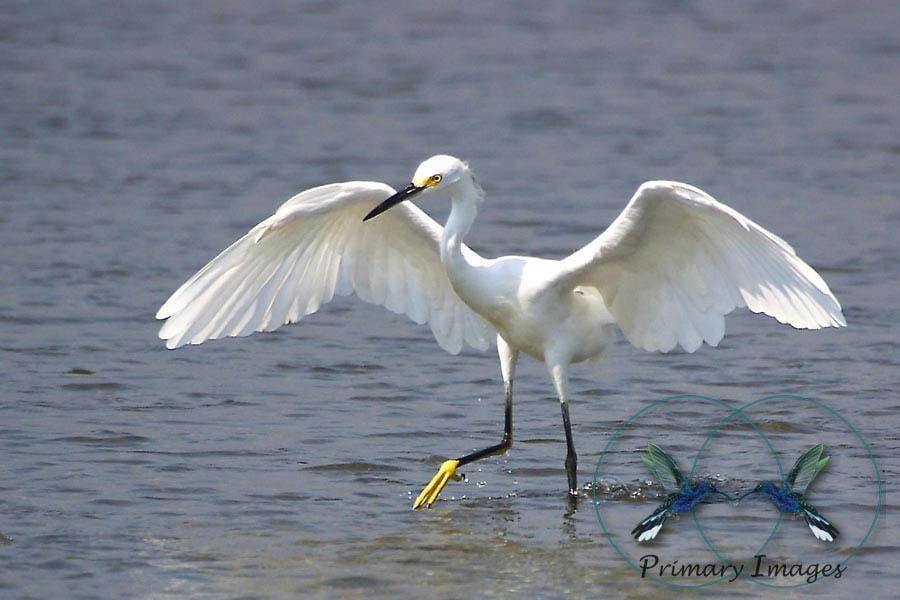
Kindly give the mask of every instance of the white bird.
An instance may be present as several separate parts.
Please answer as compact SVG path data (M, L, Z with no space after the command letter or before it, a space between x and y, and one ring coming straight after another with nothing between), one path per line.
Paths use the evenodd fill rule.
M467 164L452 156L436 155L419 164L409 186L399 192L382 183L358 181L324 185L297 194L196 273L171 295L155 316L166 321L158 334L172 348L218 338L273 330L315 312L337 294L356 293L361 299L407 315L417 323L428 323L440 347L455 355L465 344L484 351L495 336L505 392L505 427L501 443L444 463L412 507L431 506L461 465L508 450L512 443L512 385L520 351L546 363L560 402L567 446L565 463L570 494L577 495L577 458L570 428L568 371L570 364L598 357L612 341L617 327L632 345L648 351L697 350L703 342L715 347L724 336L724 316L742 305L803 330L846 325L840 305L821 277L782 239L695 187L677 182L653 181L642 184L620 215L601 235L562 261L516 256L485 259L463 243L484 195ZM407 200L443 194L453 206L444 228Z

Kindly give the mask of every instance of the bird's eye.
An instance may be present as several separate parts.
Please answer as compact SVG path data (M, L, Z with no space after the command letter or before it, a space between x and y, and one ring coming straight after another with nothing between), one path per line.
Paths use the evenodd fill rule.
M441 182L442 178L442 174L435 174L430 178L431 180L432 185L436 185Z

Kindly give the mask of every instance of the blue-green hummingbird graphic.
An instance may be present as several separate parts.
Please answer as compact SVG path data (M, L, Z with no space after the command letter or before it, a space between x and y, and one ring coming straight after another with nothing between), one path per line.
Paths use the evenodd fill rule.
M819 444L810 448L797 460L792 469L782 481L780 487L771 481L762 481L751 490L741 496L739 500L753 493L760 493L766 496L778 510L803 517L816 538L823 541L831 542L840 534L837 528L804 499L804 494L809 485L828 464L831 457L823 456L824 444Z
M654 539L661 529L666 519L680 512L690 512L698 504L712 494L719 494L732 501L730 496L716 489L713 483L707 480L691 482L685 478L674 459L659 447L649 442L647 452L641 455L642 461L656 479L669 494L654 512L635 526L631 533L638 542L646 542Z

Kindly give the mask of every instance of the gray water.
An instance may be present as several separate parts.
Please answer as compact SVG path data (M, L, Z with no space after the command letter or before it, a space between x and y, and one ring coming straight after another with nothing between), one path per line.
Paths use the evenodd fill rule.
M900 13L897 2L594 3L561 9L537 3L427 5L423 3L7 2L0 3L0 385L0 595L4 598L361 597L666 596L670 591L639 577L603 536L595 507L622 550L635 559L647 552L683 562L715 562L687 515L672 522L653 546L637 547L627 532L658 500L635 451L653 440L689 467L707 434L729 411L705 402L673 402L642 417L614 439L612 434L633 412L676 393L720 397L732 408L770 394L791 393L818 399L840 411L871 445L887 492L881 520L843 575L783 595L888 597L899 585L895 494L898 471L898 293ZM155 310L184 279L297 190L331 181L368 178L402 186L420 159L443 151L469 159L488 193L470 244L486 256L523 253L562 258L608 225L642 180L669 178L694 183L786 238L822 274L844 306L849 328L805 333L741 311L729 318L724 343L692 354L645 354L620 341L599 364L574 371L572 416L584 492L576 508L565 501L564 446L558 406L542 364L523 359L516 384L515 443L511 453L468 466L468 482L451 483L433 510L412 512L409 503L443 459L497 442L502 424L502 396L494 353L443 354L426 328L352 298L338 299L317 314L278 332L169 351L156 338ZM786 470L804 448L821 440L833 460L808 496L843 532L835 545L818 543L801 522L786 517L764 553L781 562L834 563L847 559L869 530L878 496L875 472L863 445L840 420L813 405L783 400L755 406L748 414L765 432ZM762 439L741 423L723 428L698 460L696 473L719 478L727 490L779 475ZM703 507L700 519L709 537L727 557L751 558L776 520L772 507L749 501ZM712 589L748 598L774 592L745 579ZM610 440L595 504L590 489L596 463ZM424 208L441 221L448 208L437 203Z

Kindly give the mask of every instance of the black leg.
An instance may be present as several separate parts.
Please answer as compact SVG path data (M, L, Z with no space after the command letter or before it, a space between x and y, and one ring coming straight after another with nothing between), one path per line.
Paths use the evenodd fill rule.
M502 440L500 443L472 453L457 459L460 466L479 460L486 457L506 452L512 445L512 382L506 384L505 419L504 432Z
M574 446L571 428L568 406L568 402L561 402L561 408L566 438L567 452L565 463L569 488L569 493L574 496L578 495L577 474L577 455Z
M413 509L430 506L435 502L439 495L450 479L460 480L463 476L457 473L457 468L461 466L493 455L505 453L512 445L512 386L518 354L499 334L497 340L498 353L501 364L501 374L504 382L505 398L505 422L502 440L497 444L456 459L444 461L438 471L432 479L423 489L413 503Z

